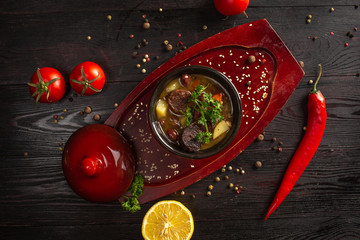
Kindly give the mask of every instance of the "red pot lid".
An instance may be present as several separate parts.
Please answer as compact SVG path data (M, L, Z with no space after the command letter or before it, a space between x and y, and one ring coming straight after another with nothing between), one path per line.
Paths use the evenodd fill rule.
M84 199L95 202L107 202L116 200L124 194L128 189L132 182L135 170L135 162L133 153L129 145L122 135L112 127L101 124L92 124L79 129L71 136L65 146L63 154L63 172L69 184L74 191Z

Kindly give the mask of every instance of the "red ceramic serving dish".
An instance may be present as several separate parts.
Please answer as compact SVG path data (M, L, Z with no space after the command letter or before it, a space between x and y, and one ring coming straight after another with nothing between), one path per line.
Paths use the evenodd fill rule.
M266 127L274 118L286 102L304 75L303 71L277 34L267 21L261 20L238 26L215 35L191 47L169 60L145 78L121 103L105 123L113 127L128 139L135 153L136 165L136 172L144 177L145 181L144 192L139 201L143 203L162 197L185 187L203 178L229 162L244 150ZM221 152L207 158L195 159L180 157L170 152L157 141L151 130L149 119L149 102L158 82L171 71L180 67L188 65L201 65L213 68L220 71L228 77L236 87L242 102L242 120L239 131L231 143Z

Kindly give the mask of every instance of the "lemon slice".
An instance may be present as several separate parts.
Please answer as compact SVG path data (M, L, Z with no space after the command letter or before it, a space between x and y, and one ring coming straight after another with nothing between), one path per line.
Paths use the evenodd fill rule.
M192 215L190 211L181 203L177 201L171 200L166 200L158 202L150 208L144 217L142 224L142 234L145 240L189 240L192 236L194 229L194 223Z

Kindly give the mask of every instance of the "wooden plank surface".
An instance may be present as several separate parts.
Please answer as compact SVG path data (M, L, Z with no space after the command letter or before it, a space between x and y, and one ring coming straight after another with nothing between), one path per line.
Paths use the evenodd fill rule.
M21 1L0 1L0 96L1 100L0 137L0 235L2 239L69 239L75 237L79 239L141 239L140 227L143 216L155 201L143 205L142 210L134 214L123 211L118 203L94 204L79 198L68 186L61 170L61 153L58 149L77 128L95 122L92 117L96 113L101 115L100 124L113 112L115 103L119 103L145 76L134 66L141 61L141 57L132 58L132 52L138 51L139 55L149 53L152 60L144 65L148 74L173 56L177 47L171 52L164 51L162 42L167 39L175 46L179 40L189 47L219 32L237 25L264 18L269 21L296 58L304 62L305 76L285 106L266 130L264 142L255 142L229 164L234 168L243 168L247 174L241 175L234 171L223 173L217 172L185 189L185 195L173 194L163 198L181 201L191 210L195 221L194 239L360 239L360 138L360 79L357 75L360 71L360 31L354 31L354 27L360 27L360 8L354 7L359 1L312 1L308 0L294 1L252 1L247 11L249 18L239 15L224 20L222 15L216 13L211 0L191 1L127 1ZM308 80L315 78L318 72L317 63L322 63L324 70L319 87L326 99L328 115L327 127L318 151L291 193L268 221L264 222L263 218L281 180L283 174L304 133L302 129L306 124L306 100L309 89ZM107 82L102 93L87 97L75 97L69 85L64 99L55 104L35 104L28 92L27 84L36 67L50 66L57 68L67 80L71 71L77 64L86 60L95 61L103 67L107 76ZM242 192L238 195L227 187L229 181L244 186ZM282 153L270 149L278 143L272 142L273 137L284 142ZM141 28L143 14L147 15L152 27L146 31ZM78 113L86 106L91 106L94 112L85 116ZM145 37L150 44L138 50L134 47ZM206 189L212 183L215 187L211 197L205 196ZM215 177L229 175L230 179L214 183ZM252 167L257 160L263 161L263 167L259 169ZM65 118L54 124L53 115L63 116ZM313 16L311 24L304 23L308 14ZM349 31L354 33L353 39L346 36ZM112 21L105 19L108 14L112 15ZM203 25L209 26L206 31L201 30ZM154 56L160 56L159 60L154 60ZM335 12L328 12L334 6ZM129 34L135 34L131 40ZM159 12L160 6L165 11Z

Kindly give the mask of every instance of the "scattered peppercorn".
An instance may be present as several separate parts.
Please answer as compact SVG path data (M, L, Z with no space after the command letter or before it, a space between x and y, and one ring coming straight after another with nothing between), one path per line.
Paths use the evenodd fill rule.
M160 57L159 56L155 56L155 58L157 61Z
M313 41L317 40L318 38L316 35L314 38L313 36Z
M350 44L346 43L344 45L345 47L349 47L347 46Z
M102 117L98 114L95 114L93 117L93 118L95 121L99 121L101 118Z
M192 193L192 198L195 199L197 197L193 194Z
M274 136L272 139L273 142L276 142L277 140L276 136L275 138Z
M58 122L58 120L56 119L54 119L54 123L57 124Z
M84 113L89 114L92 112L92 108L89 106L87 106L86 108L85 106Z
M170 51L174 48L173 47L172 45L168 43L165 47L166 51Z
M142 29L149 29L150 27L150 23L148 22L144 22L142 27L144 28Z
M261 168L262 166L262 162L260 161L256 161L255 164L256 169L257 168Z
M279 147L278 150L278 152L282 152L283 151L282 147Z
M262 134L258 135L257 140L259 141L263 141L264 140L264 136L265 135Z
M250 63L254 63L256 60L255 56L251 55L250 55L247 60L249 64Z
M107 18L110 22L112 20L112 16L111 15L107 15Z
M303 131L306 131L307 127L305 125L303 128Z
M224 178L226 180L230 179L228 178L230 177L226 175Z
M354 27L354 31L357 31L359 29L356 27Z
M211 191L207 191L206 195L209 196L211 196Z
M28 156L28 152L24 152L24 156Z
M139 53L135 51L132 53L132 57L135 58L138 54Z
M67 112L67 109L63 109L63 112Z
M209 185L208 188L208 190L213 190L214 186L213 185Z
M220 180L219 176L218 178L217 176L215 179L216 182L219 182Z
M334 35L334 32L330 32L331 35Z
M64 118L64 116L60 116L60 119L63 120Z
M53 117L54 119L58 119L58 115L54 115Z
M314 84L313 83L313 80L309 80L308 83L310 85Z
M58 151L63 151L63 149L64 148L60 147L59 146Z
M133 39L134 37L133 33L132 35L131 33L129 36L130 39Z
M277 150L279 148L277 146L273 146L272 148L273 150Z

